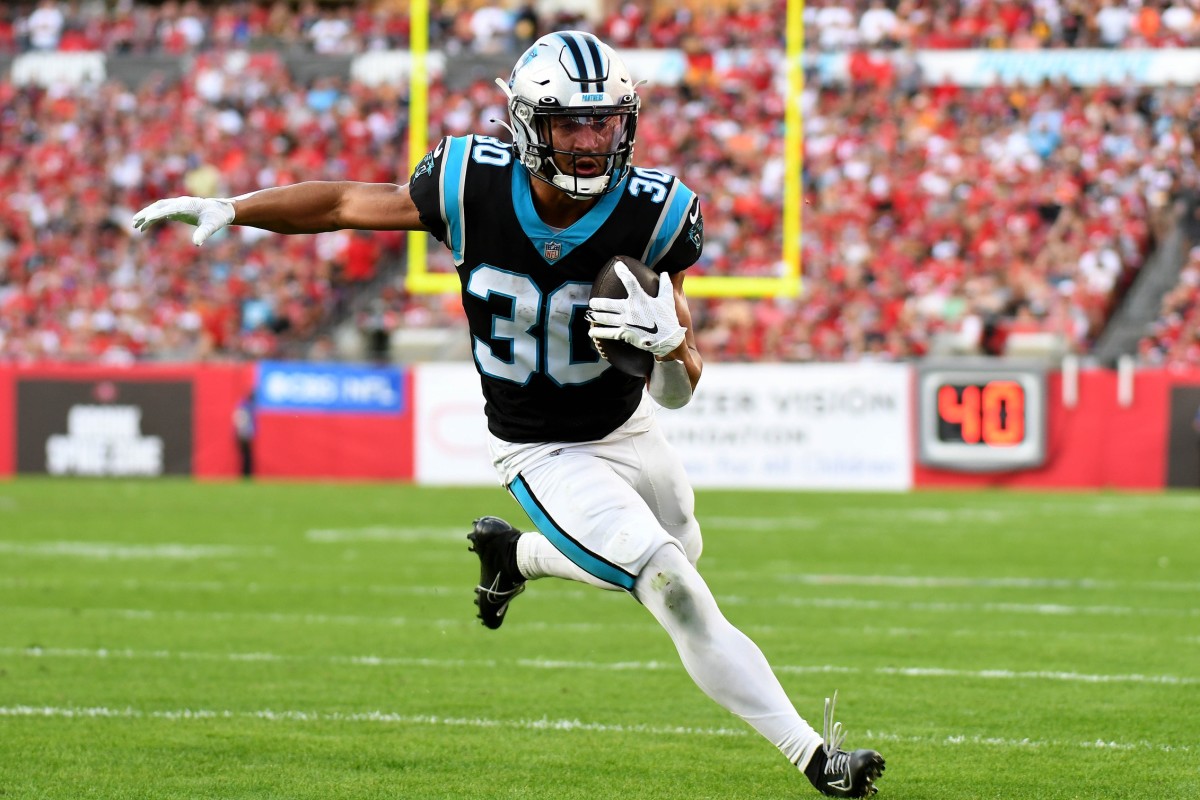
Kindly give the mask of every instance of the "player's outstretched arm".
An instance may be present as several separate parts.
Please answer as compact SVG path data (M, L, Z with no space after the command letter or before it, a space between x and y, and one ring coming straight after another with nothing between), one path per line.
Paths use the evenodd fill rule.
M180 197L160 200L141 210L133 218L135 229L144 230L163 220L181 221L197 226L192 241L199 246L216 231L230 224L245 225L286 234L311 233L348 228L371 230L423 230L418 212L406 185L375 183L310 181L288 186L266 189L233 198L210 198Z

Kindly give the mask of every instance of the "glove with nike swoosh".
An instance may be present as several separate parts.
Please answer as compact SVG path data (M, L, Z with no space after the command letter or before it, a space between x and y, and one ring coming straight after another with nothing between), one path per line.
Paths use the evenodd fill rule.
M615 267L615 273L624 285L628 296L624 299L595 297L590 300L587 318L592 324L589 333L593 339L622 340L640 349L648 351L658 357L663 357L675 350L684 339L686 329L679 324L671 278L668 273L660 273L657 295L653 296L646 293L626 266L619 262Z
M143 232L158 222L164 220L174 220L197 226L192 236L193 242L197 247L218 230L227 226L233 221L235 214L232 200L223 198L203 198L187 196L159 200L138 212L133 219L133 227Z

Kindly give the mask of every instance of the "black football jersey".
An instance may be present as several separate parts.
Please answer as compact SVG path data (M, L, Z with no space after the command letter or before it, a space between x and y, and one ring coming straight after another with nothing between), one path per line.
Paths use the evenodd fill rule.
M492 137L474 136L444 138L417 166L408 185L424 226L452 252L462 287L462 301L469 325L474 361L481 377L490 432L510 442L575 442L603 438L627 420L640 402L645 380L624 374L601 359L591 343L585 316L592 283L601 267L615 255L633 256L660 272L679 272L696 262L702 250L703 226L698 197L673 175L637 167L572 226L561 231L545 224L534 209L529 173L517 161L511 146Z

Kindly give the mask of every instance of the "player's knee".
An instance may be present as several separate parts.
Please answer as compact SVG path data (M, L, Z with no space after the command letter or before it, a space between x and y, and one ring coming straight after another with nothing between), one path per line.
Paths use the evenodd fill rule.
M697 564L703 550L703 542L700 528L694 519L689 526L685 529L685 533L678 538L683 548L687 560L694 566Z
M643 590L654 595L655 604L680 624L694 623L699 616L697 611L698 603L695 581L696 574L688 556L675 546L669 545L661 548L651 559L640 579Z
M671 616L684 623L690 621L694 616L695 604L691 593L680 574L668 569L654 569L649 576L649 587L658 597L662 606Z

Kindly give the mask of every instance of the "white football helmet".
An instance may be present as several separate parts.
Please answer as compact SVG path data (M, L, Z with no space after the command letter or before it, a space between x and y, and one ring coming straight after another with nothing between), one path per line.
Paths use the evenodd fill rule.
M630 170L640 100L628 70L613 49L588 32L564 31L543 35L520 57L507 83L500 79L495 82L507 93L511 129L518 158L531 174L577 199L592 198L614 189ZM602 152L581 152L555 146L552 117L565 117L576 126L590 126L606 137L611 133L611 144ZM595 174L580 175L576 162L580 159L602 160L604 166ZM571 166L567 172L553 161L556 154L570 156Z

